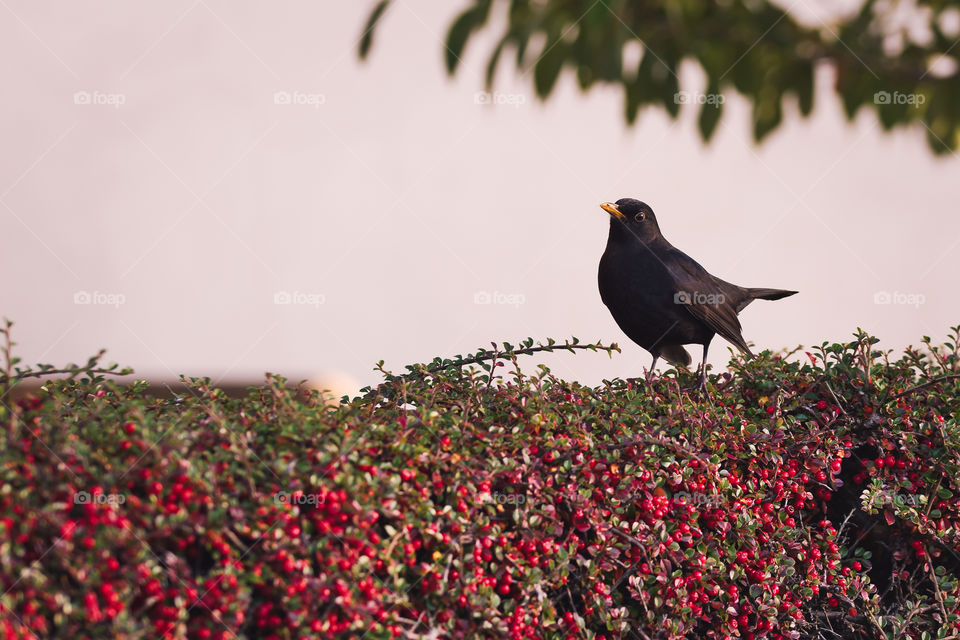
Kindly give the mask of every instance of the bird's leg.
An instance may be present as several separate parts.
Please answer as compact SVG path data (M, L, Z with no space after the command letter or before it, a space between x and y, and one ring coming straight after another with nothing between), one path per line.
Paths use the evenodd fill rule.
M654 374L655 367L659 357L658 355L654 355L651 365L646 375L646 381L648 385L650 385Z
M703 354L701 366L701 373L699 385L699 389L709 397L710 395L706 385L707 379L706 363L708 348L710 343L708 340L703 347Z
M699 394L701 393L707 396L707 398L712 400L712 396L706 386L707 382L706 361L710 341L707 341L703 346L703 353L702 362L700 366L700 372L699 381L696 386L685 389L683 391L692 391L696 390Z

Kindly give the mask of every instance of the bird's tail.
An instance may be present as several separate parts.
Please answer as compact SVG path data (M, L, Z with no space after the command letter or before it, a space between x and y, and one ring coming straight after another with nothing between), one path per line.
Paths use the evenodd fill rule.
M748 292L751 299L777 300L798 293L797 291L777 289L767 288L748 288Z

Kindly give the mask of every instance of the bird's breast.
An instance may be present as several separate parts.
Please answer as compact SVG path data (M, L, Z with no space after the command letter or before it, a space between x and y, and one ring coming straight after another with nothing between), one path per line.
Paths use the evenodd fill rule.
M608 299L634 299L660 296L668 294L672 296L672 281L665 266L657 259L655 255L644 248L642 252L629 252L608 248L601 257L598 273L598 279L601 296L605 303L609 304Z

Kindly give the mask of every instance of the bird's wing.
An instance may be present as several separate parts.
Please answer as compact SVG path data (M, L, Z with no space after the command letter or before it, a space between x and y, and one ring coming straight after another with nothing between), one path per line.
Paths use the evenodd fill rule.
M675 289L674 300L681 304L696 318L705 323L708 327L744 352L751 353L741 334L742 329L737 316L740 295L736 287L716 278L710 274L697 262L678 249L672 247L667 253L666 266L673 277Z

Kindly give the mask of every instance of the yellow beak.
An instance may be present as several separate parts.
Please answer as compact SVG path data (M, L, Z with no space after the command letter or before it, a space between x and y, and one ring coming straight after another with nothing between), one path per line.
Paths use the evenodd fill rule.
M604 202L600 204L601 208L610 214L615 216L619 219L624 219L625 217L623 213L621 213L617 205L613 203L609 202Z

